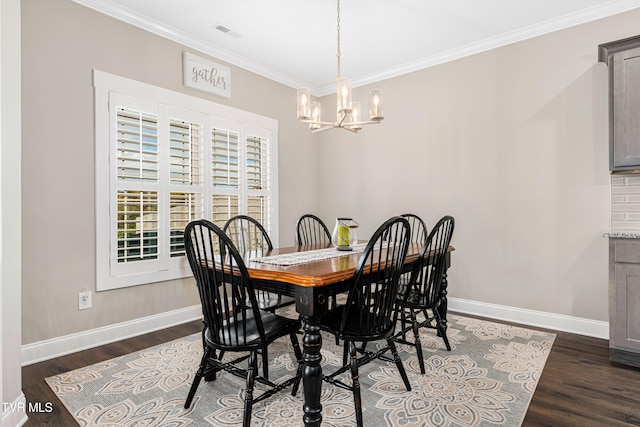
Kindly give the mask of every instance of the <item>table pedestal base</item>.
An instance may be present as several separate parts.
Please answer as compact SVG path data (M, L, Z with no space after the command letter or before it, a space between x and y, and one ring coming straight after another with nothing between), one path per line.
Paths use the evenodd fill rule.
M322 338L318 325L317 318L306 316L304 318L304 328L303 345L304 349L303 360L304 364L303 371L303 386L305 402L303 408L304 413L303 420L305 427L320 427L322 420L321 389L323 378L321 363L322 357L320 351L322 344Z

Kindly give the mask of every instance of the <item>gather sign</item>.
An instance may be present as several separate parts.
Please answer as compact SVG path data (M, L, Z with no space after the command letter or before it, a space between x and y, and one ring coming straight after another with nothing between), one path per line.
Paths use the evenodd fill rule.
M183 54L183 64L184 86L193 88L229 98L231 97L231 73L230 68L185 51Z

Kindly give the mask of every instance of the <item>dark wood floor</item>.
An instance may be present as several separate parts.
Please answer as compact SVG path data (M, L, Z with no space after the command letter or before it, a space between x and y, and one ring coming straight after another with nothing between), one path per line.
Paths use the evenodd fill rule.
M640 370L612 364L608 359L608 341L566 333L553 331L557 336L522 426L527 427L545 426L554 427L572 426L589 427L640 426ZM44 378L166 342L200 331L202 322L196 321L148 334L24 367L22 371L23 390L28 402L53 403L53 413L30 413L26 426L72 426L76 423L45 382Z

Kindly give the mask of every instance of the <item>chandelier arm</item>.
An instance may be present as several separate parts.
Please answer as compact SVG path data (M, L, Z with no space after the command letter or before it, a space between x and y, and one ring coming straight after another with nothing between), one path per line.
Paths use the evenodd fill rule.
M355 127L354 128L345 126L340 126L340 128L347 130L353 133L358 133L359 130L361 130L361 128Z
M352 122L348 124L351 125L357 125L357 126L361 125L376 124L380 123L383 119L384 118L382 118L378 119L365 121Z
M327 130L336 128L335 124L331 124L333 125L330 125L315 129L312 130L311 134L322 132Z
M339 126L336 124L334 124L330 126L320 127L322 128L313 129L311 133L317 133L325 131L331 129L339 128L347 130L351 132L356 133L361 129L359 128L351 128L343 126Z
M310 120L300 120L301 123L312 124L314 125L329 126L335 127L336 123L335 122L319 121L308 119Z

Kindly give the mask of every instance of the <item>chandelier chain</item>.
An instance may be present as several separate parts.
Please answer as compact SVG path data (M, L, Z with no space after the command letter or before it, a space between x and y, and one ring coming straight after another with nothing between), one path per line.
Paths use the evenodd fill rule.
M341 68L340 59L341 55L340 44L340 0L337 0L337 78L340 78L341 74Z

